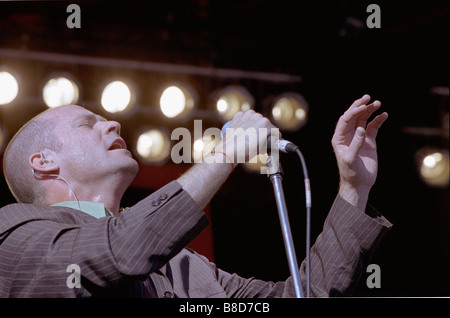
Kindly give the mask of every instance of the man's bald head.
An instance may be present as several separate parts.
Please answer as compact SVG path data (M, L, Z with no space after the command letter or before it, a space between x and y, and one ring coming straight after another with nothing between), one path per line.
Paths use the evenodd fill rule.
M78 197L93 201L101 197L113 197L117 202L138 172L138 164L126 146L125 142L120 136L120 124L114 121L110 121L82 107L75 105L67 105L47 110L30 120L13 138L6 149L4 157L4 171L6 180L12 193L18 202L29 203L49 204L69 200L76 191ZM55 186L61 182L56 183L51 180L62 179L71 191L62 193L60 188ZM43 153L47 161L42 161L39 153Z
M30 156L34 153L39 153L45 149L58 150L62 146L54 132L57 123L47 115L54 110L50 109L33 118L18 131L7 146L4 155L3 168L6 181L13 195L19 203L41 203L45 196L45 191L42 185L36 180L29 162Z

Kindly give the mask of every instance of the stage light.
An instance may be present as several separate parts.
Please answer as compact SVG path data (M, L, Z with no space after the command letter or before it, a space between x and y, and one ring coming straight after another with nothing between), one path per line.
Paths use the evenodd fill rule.
M180 118L185 116L194 108L196 96L193 90L185 85L173 85L166 88L161 95L160 102L160 108L163 114L168 118Z
M150 129L139 136L137 141L136 148L138 155L143 159L148 162L153 163L158 163L164 161L169 156L170 152L170 141L168 137L165 133L158 129Z
M101 102L102 106L107 112L114 113L121 113L129 110L134 101L135 97L132 93L135 93L131 88L129 83L128 85L122 81L113 81L106 85L102 93Z
M16 79L10 72L6 71L0 71L0 105L5 105L10 103L17 97L19 89L18 82Z
M240 86L229 86L218 93L216 100L216 109L223 122L226 122L232 119L235 114L240 111L246 111L254 107L254 99L248 91L244 88Z
M282 130L289 131L295 131L302 127L306 123L307 119L308 111L308 105L304 98L300 95L295 93L287 93L281 95L274 100L271 112L272 117L274 124Z
M419 150L416 154L416 159L418 164L418 168L421 179L427 184L431 186L438 187L443 187L448 186L449 182L449 153L443 150L439 150L428 148L424 148Z
M77 104L79 96L79 91L78 87L74 81L68 78L64 77L55 77L47 81L43 88L43 97L44 101L49 108L52 108L64 105Z

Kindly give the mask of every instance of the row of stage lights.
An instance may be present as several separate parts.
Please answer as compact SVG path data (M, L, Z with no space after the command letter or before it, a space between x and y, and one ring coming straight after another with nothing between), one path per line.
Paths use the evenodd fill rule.
M280 96L274 100L271 110L272 121L283 131L296 131L304 125L307 119L308 104L300 94L288 93ZM416 154L416 161L420 177L428 185L440 187L449 185L449 157L448 152L436 149L422 148ZM159 102L162 114L168 118L182 118L191 112L196 106L196 95L194 91L186 86L168 86L162 93ZM171 148L168 135L162 131L156 128L143 132L138 138L136 144L136 153L145 161L149 163L159 163L165 161L170 155ZM231 86L224 89L217 97L216 110L223 123L230 121L236 112L249 110L255 106L253 98L246 89L240 86ZM56 77L48 80L42 91L42 99L49 108L78 103L79 98L79 89L75 80L67 77ZM135 101L132 86L122 81L112 81L104 87L101 97L101 104L105 111L114 114L126 113L131 110ZM19 93L19 83L10 72L0 70L0 106L12 103ZM203 136L203 139L193 141L193 159L197 160L214 147L212 136ZM262 157L257 164L247 164L246 167L251 171L259 171L260 165L266 160Z
M279 96L273 103L271 112L272 118L277 126L283 131L296 131L304 125L307 119L308 105L304 98L299 94L293 93L287 93ZM189 114L196 107L196 93L186 85L174 85L166 88L160 98L160 109L163 115L169 118L181 118ZM227 123L239 111L244 111L254 108L254 100L250 93L242 86L229 86L222 90L217 99L216 109L222 121ZM136 102L132 84L121 81L112 81L104 87L101 97L101 104L105 111L114 114L124 114L130 111ZM42 89L42 99L49 108L78 103L79 98L79 89L76 81L68 77L56 77L48 80ZM0 84L2 88L0 92L0 106L12 103L19 93L19 84L15 77L9 72L0 70Z
M307 121L308 107L306 100L298 93L285 93L274 99L271 108L271 119L282 131L295 131L301 128ZM167 86L162 92L159 101L159 107L162 114L168 119L185 118L197 107L197 94L190 86L183 84ZM106 112L116 115L125 115L131 112L136 104L136 92L132 83L123 81L110 81L102 90L100 104ZM239 111L244 111L254 108L254 98L243 86L227 86L215 98L215 110L223 124L231 119ZM72 76L58 77L48 79L42 89L42 101L50 108L72 104L77 104L80 99L80 90L76 80ZM136 140L136 152L146 163L160 163L165 161L170 155L171 148L169 135L162 130L155 128L144 132ZM19 83L11 70L0 70L0 106L13 103L19 94ZM202 140L194 140L192 150L193 161L197 160L213 149L213 138L204 135ZM265 158L259 158L259 164L247 164L246 167L251 171L258 171Z

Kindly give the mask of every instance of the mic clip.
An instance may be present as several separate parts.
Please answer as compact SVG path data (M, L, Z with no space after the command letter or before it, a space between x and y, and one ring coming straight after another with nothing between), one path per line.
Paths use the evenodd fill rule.
M277 175L282 176L284 173L281 165L279 156L276 157L278 158L275 158L271 155L269 155L266 163L268 170L267 176L270 178L272 177L270 176ZM274 160L275 160L279 161L275 164L274 165Z

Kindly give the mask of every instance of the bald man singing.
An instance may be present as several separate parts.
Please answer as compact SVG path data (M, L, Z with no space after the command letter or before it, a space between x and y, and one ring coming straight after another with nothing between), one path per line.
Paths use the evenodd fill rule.
M206 160L195 165L181 176L128 209L121 211L120 206L122 196L138 172L138 165L120 135L120 124L106 119L76 105L70 105L47 110L30 120L11 140L4 154L4 172L7 183L18 203L8 205L0 209L0 297L276 297L295 297L292 278L277 282L268 282L253 278L245 278L221 270L203 256L185 247L209 224L202 211L238 163L230 163L223 160ZM388 115L383 113L368 121L369 117L382 105L379 101L370 102L370 96L365 95L353 103L338 121L332 141L340 176L339 191L324 224L323 230L311 249L311 295L317 297L349 295L364 269L365 263L391 226L389 222L366 202L377 175L376 134ZM231 142L236 152L255 153L269 135L261 132L275 128L268 119L253 111L236 114L231 123L236 135L225 135L212 156L230 157L226 152ZM254 128L259 134L256 140L249 142L236 137L248 128ZM300 267L301 281L305 284L305 261Z

